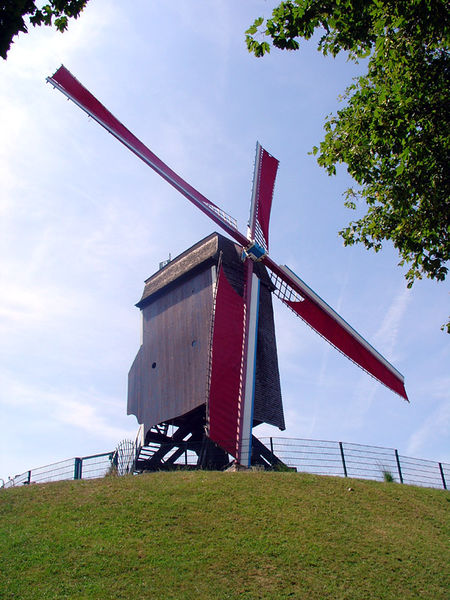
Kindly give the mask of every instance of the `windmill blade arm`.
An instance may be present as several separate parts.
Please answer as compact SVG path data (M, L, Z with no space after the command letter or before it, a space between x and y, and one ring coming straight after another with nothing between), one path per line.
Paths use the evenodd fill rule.
M171 169L150 150L98 101L65 67L61 66L47 81L69 98L142 160L183 195L230 235L243 245L247 244L247 239L238 231L236 220L210 201Z
M404 378L395 367L391 364L304 282L287 267L278 265L268 257L264 257L264 263L273 273L272 279L276 289L274 293L295 313L330 343L369 374L406 400L408 399L404 385Z
M275 183L279 162L276 158L269 154L258 142L256 146L256 152L253 183L253 187L249 223L249 239L256 242L266 252L268 251L269 239L269 224L272 201Z

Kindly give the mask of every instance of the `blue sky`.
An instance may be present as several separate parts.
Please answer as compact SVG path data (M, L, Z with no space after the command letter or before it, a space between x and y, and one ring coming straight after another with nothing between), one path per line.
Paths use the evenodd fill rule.
M322 58L312 42L293 54L276 51L261 60L247 54L243 33L257 15L268 15L275 2L224 0L179 0L172 2L137 0L131 4L92 0L83 14L64 35L43 28L17 38L7 60L0 65L0 406L2 421L0 472L2 478L62 459L112 450L122 438L134 438L138 427L135 417L126 415L127 374L140 343L140 314L134 305L140 298L144 281L171 252L172 258L215 229L214 225L160 178L45 81L62 63L152 150L207 197L235 217L244 231L248 214L256 139L280 161L271 220L271 257L289 266L403 373L411 403L404 402L348 361L275 300L278 347L287 429L282 436L337 440L398 448L401 454L450 462L450 386L448 337L439 330L448 315L448 285L423 280L407 291L396 253L388 243L377 256L359 247L345 248L337 233L354 215L343 206L343 192L351 183L343 168L331 179L307 152L321 140L324 117L338 108L337 98L359 69L344 58ZM277 435L277 429L264 427L259 435Z

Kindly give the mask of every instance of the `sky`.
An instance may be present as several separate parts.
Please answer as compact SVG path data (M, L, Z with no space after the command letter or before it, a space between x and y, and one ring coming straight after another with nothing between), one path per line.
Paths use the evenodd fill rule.
M251 191L256 140L280 161L273 203L270 233L270 257L288 266L403 373L410 402L403 401L342 356L274 298L281 381L287 429L283 432L265 425L256 430L256 434L349 442L397 448L402 455L450 462L450 374L449 337L439 329L448 317L449 285L421 280L408 291L397 253L388 242L377 255L359 247L345 248L338 233L356 214L344 207L343 193L352 183L343 166L336 177L329 177L308 152L322 139L325 116L339 109L338 97L364 66L318 54L314 41L302 44L299 52L276 51L259 60L247 52L244 32L257 16L268 16L276 3L268 0L184 0L123 3L93 0L65 34L39 27L17 38L6 60L0 64L0 410L1 417L0 474L1 479L63 459L113 450L122 439L134 439L138 428L136 417L126 415L127 374L140 345L140 312L134 305L140 299L144 282L171 253L172 258L218 228L213 223L64 96L45 81L62 63L156 154L197 189L237 219L242 232L246 229Z

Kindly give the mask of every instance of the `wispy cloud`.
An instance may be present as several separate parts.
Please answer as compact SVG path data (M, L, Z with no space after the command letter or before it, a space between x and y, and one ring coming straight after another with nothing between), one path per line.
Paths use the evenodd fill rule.
M373 345L379 351L390 361L395 361L395 356L399 332L402 320L407 308L410 297L409 290L405 288L395 295L386 311L386 314L380 326L373 336ZM353 395L354 408L351 419L354 428L359 428L363 427L365 418L376 396L380 389L381 384L367 374L362 374L355 387L355 391Z
M436 408L428 415L422 425L412 433L409 438L406 450L409 455L414 456L422 456L425 454L430 454L430 448L437 439L446 440L446 456L435 456L434 459L442 460L446 462L450 462L450 453L448 449L448 442L450 439L450 400L448 398L440 401ZM450 380L447 380L447 391L450 387Z
M38 422L45 422L47 429L58 428L62 426L78 429L82 432L94 434L101 440L114 439L118 441L124 437L133 435L134 428L119 427L114 423L123 420L124 408L123 399L107 396L95 389L75 389L58 387L56 390L49 386L42 386L38 388L32 383L22 382L9 376L3 371L1 375L3 389L0 398L0 404L5 412L13 408L18 412L24 410L31 415L35 415Z
M14 473L21 473L28 469L38 467L71 457L113 450L122 439L134 439L137 429L135 418L125 417L125 407L123 399L110 396L95 388L84 388L79 384L63 387L58 383L55 388L37 381L21 381L19 377L12 377L2 371L0 377L2 387L0 395L0 406L3 422L0 444L0 474L3 478Z
M396 294L388 309L380 327L374 335L373 340L382 352L386 354L390 361L395 359L395 353L401 322L406 311L411 298L411 291L405 286L401 291Z

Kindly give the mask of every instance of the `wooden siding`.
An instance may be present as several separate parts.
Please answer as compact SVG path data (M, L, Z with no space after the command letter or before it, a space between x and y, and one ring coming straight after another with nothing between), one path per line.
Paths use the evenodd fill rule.
M211 268L207 268L173 287L143 308L143 343L129 373L128 404L128 414L135 414L140 423L145 423L145 429L159 423L169 421L192 410L206 401L209 349L210 327L213 296L212 291L212 275Z

